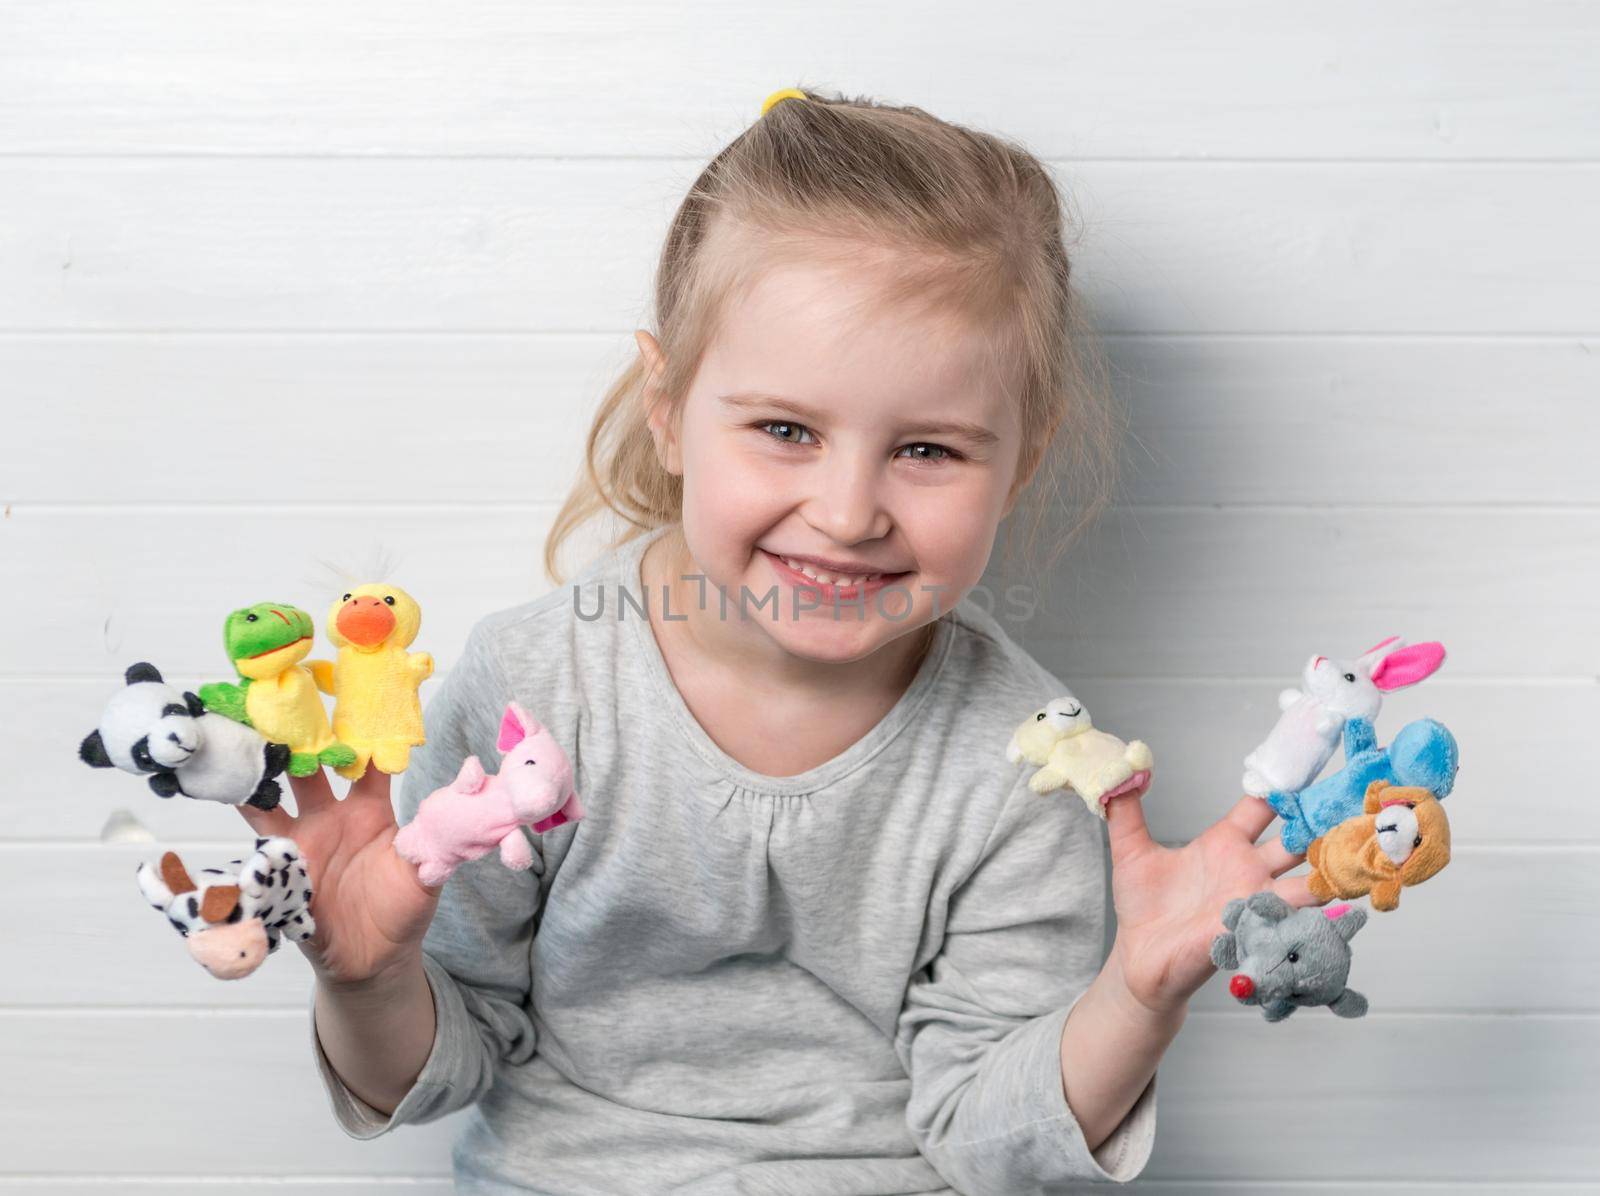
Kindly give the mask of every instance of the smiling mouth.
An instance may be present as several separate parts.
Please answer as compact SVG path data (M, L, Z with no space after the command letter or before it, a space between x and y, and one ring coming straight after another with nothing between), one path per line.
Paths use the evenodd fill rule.
M825 593L835 592L848 593L860 588L877 589L909 576L910 572L846 574L821 569L794 558L787 558L762 549L763 553L786 580L795 585L817 589Z

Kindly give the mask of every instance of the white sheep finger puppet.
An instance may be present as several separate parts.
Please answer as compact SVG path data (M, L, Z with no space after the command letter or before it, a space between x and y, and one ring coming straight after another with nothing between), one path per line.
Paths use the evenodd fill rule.
M169 686L154 665L141 662L126 669L125 684L104 707L98 727L82 740L78 756L93 768L116 768L149 778L149 786L159 797L181 796L231 805L249 805L266 811L278 807L282 789L274 778L283 772L291 757L289 746L267 741L251 727L207 710L198 695Z
M532 866L532 848L521 827L542 833L586 816L575 789L571 762L550 731L515 701L505 707L496 745L502 755L497 774L487 774L476 756L466 757L455 780L422 800L413 819L399 830L392 842L397 853L418 867L419 881L429 887L441 886L459 864L480 858L498 847L502 864L514 870L526 870Z
M1445 658L1445 648L1436 641L1408 646L1401 637L1390 636L1352 661L1313 655L1303 670L1301 689L1284 689L1278 696L1280 716L1266 739L1245 758L1242 783L1244 794L1264 798L1270 793L1299 791L1311 783L1330 760L1347 720L1359 718L1375 723L1385 693L1417 684L1438 670Z
M1006 757L1013 765L1025 761L1038 769L1027 782L1034 793L1045 794L1069 785L1082 799L1090 811L1102 819L1106 817L1105 805L1112 797L1138 789L1150 779L1154 758L1148 746L1140 740L1126 741L1092 726L1091 718L1082 703L1070 693L1046 703L1018 727L1007 744Z
M157 869L146 862L139 865L136 878L144 898L184 937L190 954L215 978L229 980L245 978L279 947L282 935L299 942L316 931L310 908L313 891L303 855L292 838L277 836L257 839L255 851L248 858L232 860L226 868L204 868L197 883L175 852L165 852Z

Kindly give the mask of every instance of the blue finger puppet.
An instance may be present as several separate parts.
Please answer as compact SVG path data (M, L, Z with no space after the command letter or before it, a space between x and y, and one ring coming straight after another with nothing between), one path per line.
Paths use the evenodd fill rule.
M1367 787L1377 779L1393 785L1423 787L1442 800L1452 790L1459 763L1458 743L1446 726L1432 719L1420 719L1404 725L1387 747L1378 747L1372 721L1358 717L1347 720L1343 732L1345 763L1341 769L1299 791L1273 791L1265 798L1282 820L1281 840L1285 849L1296 854L1304 852L1312 841L1348 819L1361 816Z

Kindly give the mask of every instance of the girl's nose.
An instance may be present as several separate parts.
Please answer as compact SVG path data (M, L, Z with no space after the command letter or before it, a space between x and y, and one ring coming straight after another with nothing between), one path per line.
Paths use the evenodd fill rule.
M873 463L863 460L841 460L835 462L835 468L820 472L817 487L805 510L806 520L836 543L848 545L882 538L888 534L893 523L882 503L877 479L873 472Z

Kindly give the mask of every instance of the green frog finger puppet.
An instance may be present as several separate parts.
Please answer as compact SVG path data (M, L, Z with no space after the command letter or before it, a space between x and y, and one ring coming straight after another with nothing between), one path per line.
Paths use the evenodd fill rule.
M321 766L348 768L358 759L355 749L336 740L312 672L300 663L311 652L315 628L310 614L289 604L265 602L235 610L228 615L224 627L225 648L240 678L239 684L217 683L202 686L198 692L207 709L255 728L267 740L287 744L292 752L287 770L291 776L309 776Z

